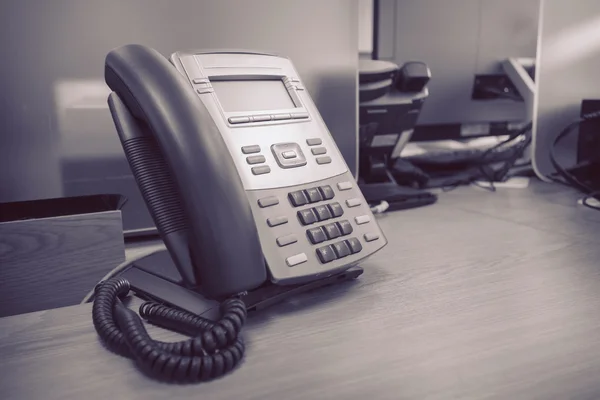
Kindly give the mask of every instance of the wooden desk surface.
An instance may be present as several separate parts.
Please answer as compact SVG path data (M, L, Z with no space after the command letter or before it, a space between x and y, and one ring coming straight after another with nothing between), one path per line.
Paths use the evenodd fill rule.
M436 206L387 214L379 220L391 244L363 265L366 273L356 281L301 296L252 317L244 331L248 351L243 365L225 378L207 384L179 386L157 383L140 374L129 361L106 351L99 343L91 321L91 307L87 305L0 319L0 397L7 399L174 399L178 398L243 399L600 399L600 234L600 213L574 205L578 194L559 186L537 183L525 190L505 189L492 193L468 187L442 194ZM173 333L151 329L158 339L173 338Z

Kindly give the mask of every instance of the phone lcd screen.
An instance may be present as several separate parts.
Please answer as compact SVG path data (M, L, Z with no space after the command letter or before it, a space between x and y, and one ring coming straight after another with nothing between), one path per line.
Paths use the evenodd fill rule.
M275 80L237 80L223 81L219 80L211 81L212 86L225 112L246 112L265 111L296 108L296 107L285 86L282 80L277 79Z

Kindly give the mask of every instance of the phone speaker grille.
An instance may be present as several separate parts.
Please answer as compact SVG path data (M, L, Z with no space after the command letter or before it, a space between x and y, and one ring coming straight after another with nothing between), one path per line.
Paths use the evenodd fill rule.
M183 210L183 206L176 187L156 140L152 136L134 138L124 141L123 147L130 166L151 214L160 233L166 235L173 232L187 229L187 219Z

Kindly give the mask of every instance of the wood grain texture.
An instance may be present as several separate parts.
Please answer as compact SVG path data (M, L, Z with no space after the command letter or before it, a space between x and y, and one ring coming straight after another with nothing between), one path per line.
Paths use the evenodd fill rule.
M597 237L588 236L600 219L593 211L574 206L577 195L560 187L538 184L527 190L504 189L494 194L467 188L443 194L435 206L391 213L379 219L390 244L362 265L366 272L356 281L302 295L252 316L243 333L248 348L243 365L225 378L203 385L169 385L151 381L135 369L131 361L109 353L100 345L92 325L90 305L79 306L0 319L0 392L5 399L103 399L107 398L148 399L206 398L211 399L484 399L600 399L600 343L598 311L600 307L600 248ZM178 336L158 329L150 330L158 339L173 339Z
M5 316L78 304L88 291L110 270L125 260L122 226L120 211L107 212L10 222L0 224L0 316Z

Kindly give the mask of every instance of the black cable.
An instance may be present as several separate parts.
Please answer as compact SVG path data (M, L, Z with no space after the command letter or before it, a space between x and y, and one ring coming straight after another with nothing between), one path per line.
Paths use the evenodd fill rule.
M140 315L148 322L194 337L180 342L168 343L153 340L147 332L141 318L122 303L121 299L128 295L130 288L129 282L122 278L111 278L97 286L92 314L94 327L103 341L110 350L122 356L134 359L144 372L161 380L180 382L196 382L205 381L219 377L231 371L242 359L245 348L239 334L246 318L246 308L242 300L235 298L228 299L221 303L221 320L212 321L188 312L175 309L151 302L144 303L140 308Z
M565 127L556 137L550 149L550 160L556 171L566 182L559 182L561 183L565 183L585 193L589 193L594 191L585 184L581 182L558 163L556 155L556 148L559 142L583 122L593 119L600 118L600 111L595 112L583 115L580 119L574 121ZM551 176L549 177L556 181L555 177Z

